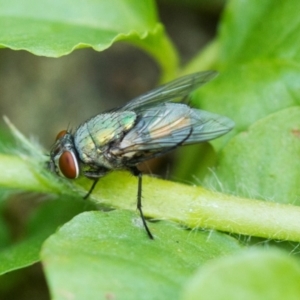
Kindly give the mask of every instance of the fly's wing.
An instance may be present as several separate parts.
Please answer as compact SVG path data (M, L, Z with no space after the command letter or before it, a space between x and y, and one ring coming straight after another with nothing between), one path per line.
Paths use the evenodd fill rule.
M209 140L216 138L230 131L234 126L234 122L226 117L200 110L192 109L185 104L173 103L166 103L152 108L145 111L138 122L125 136L119 145L114 154L126 157L132 162L137 163L147 159L147 152L151 156L155 156L173 149L180 145L192 144ZM156 153L157 155L152 155Z
M183 144L184 145L197 143L211 140L219 137L225 134L234 128L235 124L232 120L227 117L216 114L202 110L194 109L190 109L194 112L191 114L195 117L193 119L194 123L192 124L193 130L190 136Z
M185 97L194 90L199 87L216 77L218 73L214 71L206 71L204 72L200 72L181 77L144 94L134 99L127 104L118 110L124 111L126 110L139 112L145 109L162 103L163 102L169 102L176 99Z

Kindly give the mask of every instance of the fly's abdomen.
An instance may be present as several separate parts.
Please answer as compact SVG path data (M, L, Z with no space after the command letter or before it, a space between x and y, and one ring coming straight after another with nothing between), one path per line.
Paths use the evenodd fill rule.
M80 158L85 164L96 164L94 165L109 167L105 157L107 150L112 142L116 141L123 137L125 133L129 131L134 126L136 118L136 113L128 111L124 111L122 112L115 112L97 115L80 126L74 134L74 143Z

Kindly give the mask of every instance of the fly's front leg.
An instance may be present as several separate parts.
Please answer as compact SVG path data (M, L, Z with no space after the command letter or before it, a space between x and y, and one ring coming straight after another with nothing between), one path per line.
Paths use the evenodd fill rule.
M154 238L146 222L142 209L142 172L141 172L135 167L133 168L131 168L132 173L136 176L138 177L138 182L137 201L137 209L139 210L142 221L145 229L150 239L154 239Z
M88 192L83 198L83 199L87 199L90 196L94 189L100 178L107 174L110 171L104 168L102 168L97 170L93 170L85 171L84 174L85 176L90 179L93 180L93 183Z
M97 179L92 179L94 180L93 183L88 192L83 198L85 200L90 196L99 180L99 178L95 178Z

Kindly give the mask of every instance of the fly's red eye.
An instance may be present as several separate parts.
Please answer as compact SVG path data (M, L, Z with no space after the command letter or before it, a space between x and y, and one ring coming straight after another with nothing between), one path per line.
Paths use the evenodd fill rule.
M66 178L73 179L77 178L79 174L79 169L77 160L74 153L73 153L69 151L64 151L66 152L63 152L59 159L59 168L61 172Z
M67 130L63 130L59 132L56 137L56 141L61 138L65 135L67 134Z

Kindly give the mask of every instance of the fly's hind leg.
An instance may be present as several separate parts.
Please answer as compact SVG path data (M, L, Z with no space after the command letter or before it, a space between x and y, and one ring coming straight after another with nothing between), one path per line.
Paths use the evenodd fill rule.
M154 238L146 222L142 209L142 173L135 167L130 168L130 169L133 174L138 177L138 182L137 201L137 209L139 210L140 214L143 224L148 236L150 239L154 239Z
M154 239L154 238L146 222L142 209L142 173L136 168L138 167L131 167L130 170L133 174L134 175L138 177L138 183L137 202L137 209L139 210L142 221L145 229L150 239ZM159 153L155 153L151 156L146 158L148 159L153 158L157 156L159 156L174 149L183 144L184 144L184 142L188 140L191 135L193 131L193 128L191 127L189 132L185 138L177 144L175 146L168 148L163 151Z

